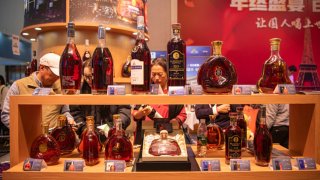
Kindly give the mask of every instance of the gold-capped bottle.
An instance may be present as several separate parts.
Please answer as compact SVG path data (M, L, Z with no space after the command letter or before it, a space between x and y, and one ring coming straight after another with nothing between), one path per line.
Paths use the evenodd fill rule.
M291 84L291 82L288 76L287 67L286 62L281 58L279 53L280 49L280 45L281 39L279 38L271 38L270 41L271 51L271 55L268 60L266 60L263 66L263 69L262 74L257 84L257 86L260 92L267 93L273 93L275 87L279 84Z
M99 139L97 135L94 130L94 120L93 116L87 116L87 128L86 132L83 137L83 158L85 161L86 165L91 166L95 165L95 164L99 163L99 146L100 144Z

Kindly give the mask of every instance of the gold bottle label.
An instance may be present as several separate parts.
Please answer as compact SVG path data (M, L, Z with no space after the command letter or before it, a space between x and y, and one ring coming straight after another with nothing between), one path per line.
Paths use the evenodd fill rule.
M47 144L43 143L44 144L40 144L39 146L39 150L42 154L43 153L47 151Z

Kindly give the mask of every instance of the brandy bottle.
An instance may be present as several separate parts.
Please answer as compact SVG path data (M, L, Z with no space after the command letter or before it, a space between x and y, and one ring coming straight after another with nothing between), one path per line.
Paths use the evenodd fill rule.
M205 121L205 119L200 119L200 125L198 126L197 133L197 153L198 157L205 157L207 152L207 129Z
M242 145L241 140L241 130L237 125L237 113L231 112L229 113L230 121L230 126L226 129L225 136L225 162L226 164L230 164L230 159L240 159L241 157L241 149Z
M254 139L254 147L255 163L260 166L268 166L269 163L271 159L272 147L272 137L266 125L266 106L264 105L260 107L260 122L258 127L255 132Z
M119 114L114 114L113 117L113 122L114 126L113 127L109 129L108 134L108 139L109 139L114 135L116 134L116 127L120 126L117 124L119 122L119 118L121 122L121 119ZM125 132L122 128L121 130L123 135L125 136Z
M31 73L35 72L35 70L36 72L38 68L37 67L36 51L33 51L33 58L30 64L31 69Z
M37 137L33 142L31 147L30 156L31 158L40 159L44 159L44 160L47 164L48 165L53 165L58 164L58 163L60 156L60 149L59 145L55 139L48 133L49 127L48 125L44 125L43 128L43 134Z
M243 107L238 107L236 108L237 114L237 125L241 130L241 135L242 149L245 149L247 146L247 124L244 118Z
M161 130L160 133L160 138L158 139L154 139L151 143L149 150L149 154L156 156L167 155L173 156L177 156L181 154L181 150L176 140L169 138L168 137L168 131L166 130Z
M92 94L107 94L107 91L108 85L113 85L114 70L113 67L113 59L111 53L105 44L105 28L101 25L99 25L98 30L98 45L93 54L92 59L92 71L93 75L92 82Z
M80 92L81 77L82 65L82 61L76 46L75 41L75 34L74 23L70 22L68 24L68 28L67 33L68 35L67 44L61 56L60 63L60 71L61 89L63 94L79 94Z
M82 57L83 62L88 61L86 60L91 60L91 54L89 50L89 39L86 39L85 42L85 51L83 55L83 59Z
M143 93L149 93L150 89L150 70L151 58L150 51L148 47L145 39L144 30L144 17L142 16L138 16L137 19L137 31L138 29L135 45L131 52L131 65L130 63L131 69L131 86L132 94Z
M68 123L66 116L62 115L59 115L58 118L58 125L51 133L52 137L54 137L58 143L60 147L61 154L67 154L72 152L75 148L75 144L76 138L75 133L72 128Z
M83 137L83 158L85 161L86 165L91 166L92 166L98 163L99 161L99 140L97 135L94 130L94 123L93 116L88 116L86 121L87 129Z
M129 162L133 160L133 146L129 139L125 136L123 135L122 122L120 118L118 118L116 124L116 130L115 134L110 137L110 138L107 142L105 148L105 159L108 160L124 160L127 162Z
M177 24L172 24L173 38L167 43L167 47L168 71L168 86L185 86L186 82L186 45L184 41L180 38L180 34L181 26L178 22Z
M271 55L268 60L266 60L263 66L262 74L257 84L257 86L260 92L267 93L273 93L274 89L277 85L278 84L291 84L291 82L288 76L287 67L286 63L280 56L279 52L281 39L279 38L271 38L270 41L271 51Z
M212 44L213 51L213 55L206 61L202 64L198 72L198 76L197 78L198 82L202 87L205 92L210 93L228 93L232 91L232 89L233 85L237 83L237 75L236 70L232 62L230 61L225 57L221 54L222 42L223 41L213 41Z
M216 115L209 115L210 119L210 123L207 127L207 133L208 149L223 149L224 143L224 134L222 128L215 123L215 119Z

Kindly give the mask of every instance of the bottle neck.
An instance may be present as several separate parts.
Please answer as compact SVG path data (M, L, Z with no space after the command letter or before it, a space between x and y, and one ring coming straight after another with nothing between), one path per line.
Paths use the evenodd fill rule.
M121 134L122 128L122 124L121 120L116 120L116 124L115 125L116 129L116 133L117 135Z
M137 40L144 40L145 39L144 30L142 29L138 29L137 34Z
M233 126L237 126L237 122L235 118L230 118L230 125Z
M106 46L106 41L103 37L103 39L98 39L98 47L101 48L107 47Z
M271 56L280 56L279 52L280 50L280 45L271 45Z
M75 37L72 37L68 36L67 40L67 44L74 44L75 42Z
M180 30L178 29L173 29L173 39L178 40L180 39Z
M222 52L221 54L222 50L222 47L220 46L215 46L211 47L213 48L213 55L216 56L221 56Z

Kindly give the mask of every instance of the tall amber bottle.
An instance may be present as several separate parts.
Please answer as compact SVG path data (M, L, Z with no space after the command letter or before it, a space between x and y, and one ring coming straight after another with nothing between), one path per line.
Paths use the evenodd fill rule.
M260 78L257 84L257 86L260 92L267 93L273 93L274 89L277 85L278 84L291 84L291 82L288 76L287 67L286 62L281 58L279 53L280 49L280 45L281 39L279 38L271 38L270 41L271 51L271 55L268 60L266 60L263 66L262 76Z
M198 72L198 84L200 84L205 92L210 93L228 93L232 91L232 89L233 85L237 83L237 75L236 70L232 62L222 55L222 46L223 42L221 41L213 41L212 43L213 55L209 57L209 59L202 64Z

